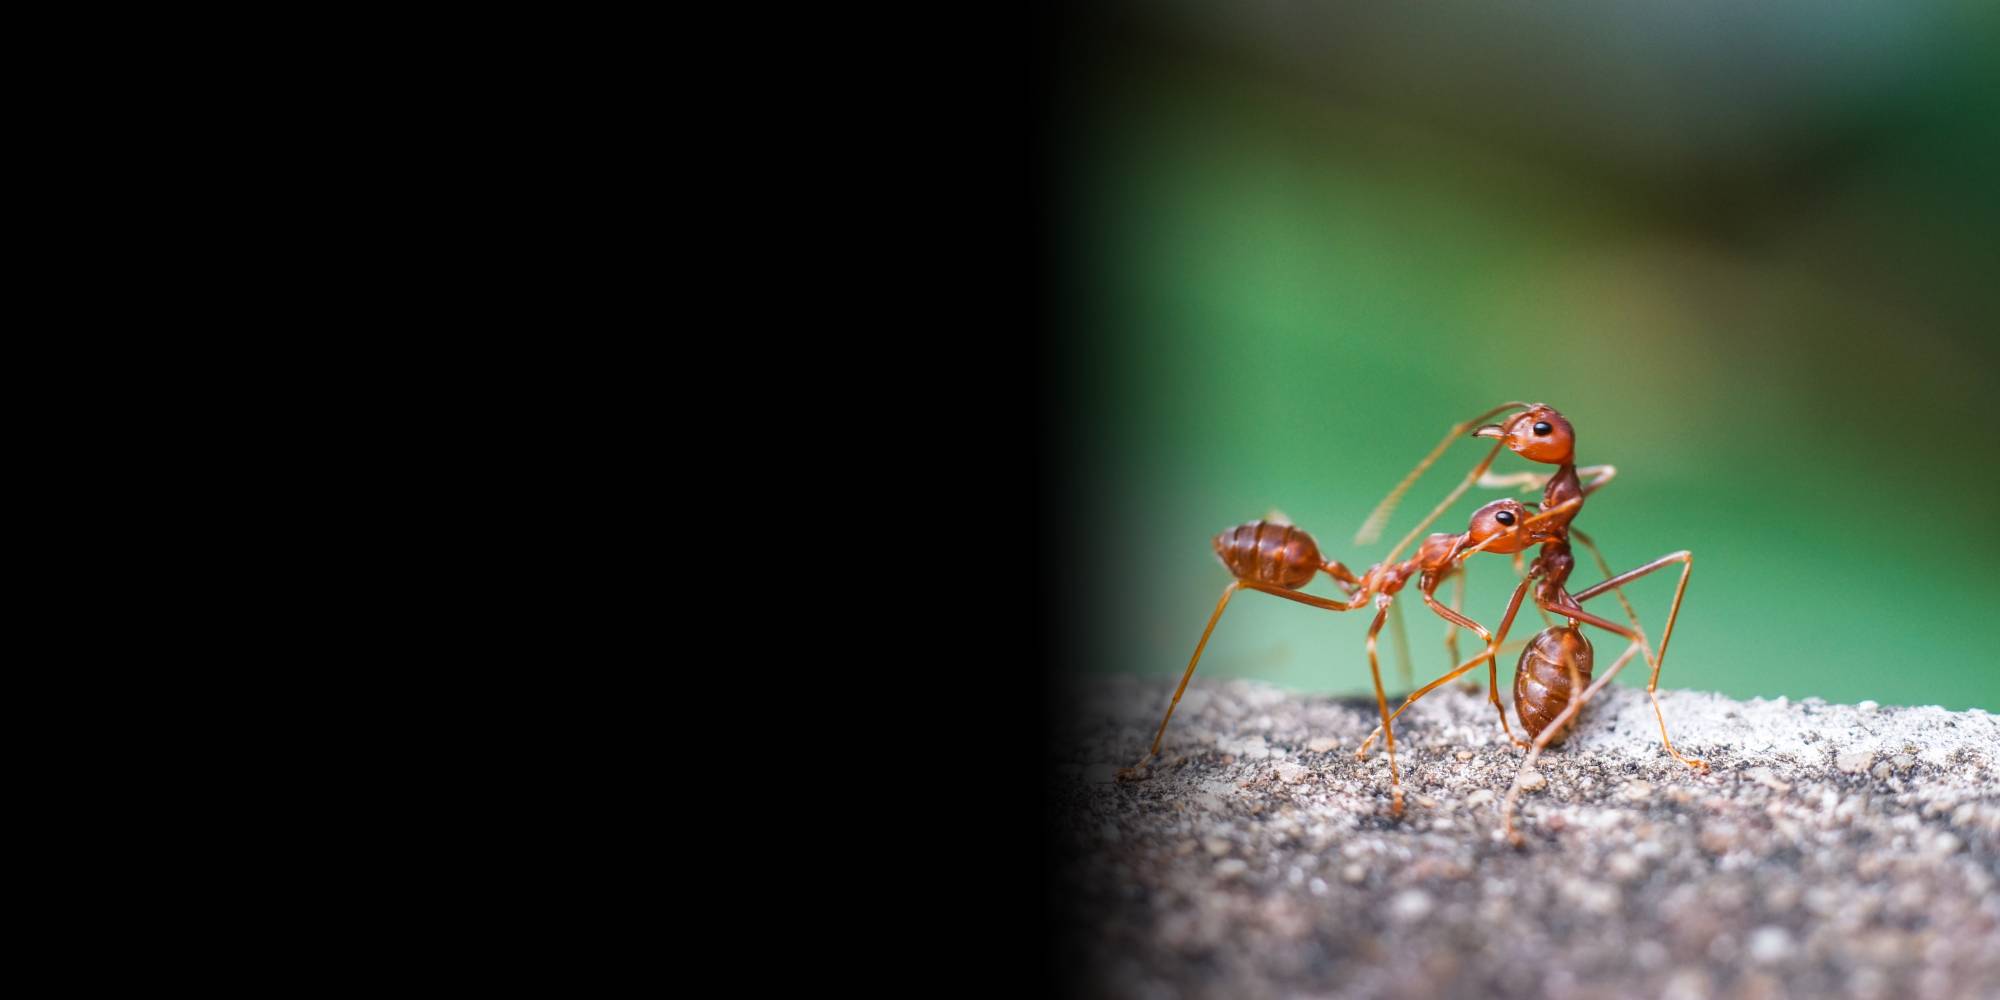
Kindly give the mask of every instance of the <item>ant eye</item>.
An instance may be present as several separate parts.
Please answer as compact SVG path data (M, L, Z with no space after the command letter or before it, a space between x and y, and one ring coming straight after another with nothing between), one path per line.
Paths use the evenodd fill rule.
M1534 433L1539 436L1545 436L1551 433L1552 427L1547 421L1537 422L1533 427Z
M1515 516L1512 512L1502 510L1495 515L1497 520L1502 524L1508 526L1512 526L1516 520Z

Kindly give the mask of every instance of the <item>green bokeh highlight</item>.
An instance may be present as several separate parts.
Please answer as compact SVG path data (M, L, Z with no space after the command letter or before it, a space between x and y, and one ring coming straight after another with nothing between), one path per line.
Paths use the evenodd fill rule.
M1548 401L1577 425L1580 464L1615 463L1621 473L1577 519L1621 571L1683 547L1697 558L1662 685L1766 696L2000 709L2000 677L1983 624L2000 604L1995 492L1995 224L1983 162L1995 129L1976 97L1991 47L1935 26L1888 57L1922 66L1809 102L1808 122L1760 147L1754 107L1727 152L1706 157L1700 129L1664 167L1637 155L1615 124L1549 152L1532 114L1497 121L1412 112L1389 83L1317 76L1268 51L1147 15L1144 38L1083 51L1062 125L1069 380L1082 405L1068 436L1075 479L1069 587L1090 668L1178 676L1227 577L1208 547L1216 531L1279 508L1357 570L1375 561L1485 453L1482 442L1458 443L1410 495L1380 542L1359 547L1351 539L1372 506L1452 424L1506 399ZM1199 678L1254 677L1309 691L1365 692L1367 613L1332 614L1252 593L1236 598L1205 655ZM1409 588L1403 602L1419 682L1446 669L1442 624ZM1507 560L1482 556L1471 564L1469 614L1496 624L1513 581ZM1628 589L1651 636L1659 637L1676 576L1664 571ZM1429 78L1437 105L1505 81ZM1490 492L1474 491L1432 529L1456 531ZM1580 547L1572 590L1601 578ZM1604 664L1623 644L1601 631L1592 635ZM1503 452L1496 471L1547 469ZM1598 64L1563 67L1587 90ZM1542 622L1524 616L1514 637L1531 636ZM1384 678L1401 690L1387 645ZM1644 685L1642 663L1620 681Z

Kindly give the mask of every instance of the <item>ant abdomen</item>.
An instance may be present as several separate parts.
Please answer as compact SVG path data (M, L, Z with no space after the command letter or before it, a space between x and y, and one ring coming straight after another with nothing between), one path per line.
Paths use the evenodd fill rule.
M1523 651L1517 665L1513 694L1517 713L1523 726L1531 736L1539 735L1590 681L1593 667L1593 652L1590 642L1575 625L1548 628L1536 635ZM1574 716L1563 730L1550 738L1550 744L1561 742L1575 724Z
M1305 586L1323 566L1315 539L1293 525L1257 520L1223 531L1212 540L1217 555L1233 575L1241 579L1293 589Z

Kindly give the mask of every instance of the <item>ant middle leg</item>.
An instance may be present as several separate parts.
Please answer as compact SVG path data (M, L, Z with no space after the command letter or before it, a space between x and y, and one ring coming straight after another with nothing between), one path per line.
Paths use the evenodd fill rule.
M1589 551L1595 563L1608 581L1614 574L1603 555L1590 537L1580 530L1572 529L1571 535ZM1620 587L1614 586L1610 589L1621 605L1634 631L1640 632L1643 643L1643 629L1635 609ZM1649 646L1644 650L1650 663L1652 653ZM1544 619L1548 617L1544 611Z
M1608 590L1615 591L1624 584L1678 562L1683 565L1660 646L1656 654L1649 655L1651 670L1647 691L1660 726L1664 747L1676 760L1696 770L1707 770L1707 765L1701 759L1684 757L1672 744L1657 695L1657 685L1667 648L1692 568L1692 553L1684 550L1664 556L1632 571L1610 578L1575 595L1578 603Z
M1391 634L1397 654L1396 662L1399 684L1406 690L1410 689L1414 683L1412 658L1409 637L1401 605L1392 605L1390 610Z

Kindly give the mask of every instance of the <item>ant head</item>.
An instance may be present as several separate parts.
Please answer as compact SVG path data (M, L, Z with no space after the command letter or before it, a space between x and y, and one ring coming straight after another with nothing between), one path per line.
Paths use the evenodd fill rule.
M1544 404L1535 404L1528 409L1509 418L1501 424L1481 427L1472 436L1500 439L1513 451L1532 461L1561 465L1574 462L1574 434L1570 423L1555 409Z
M1491 502L1476 510L1471 518L1461 550L1485 544L1481 551L1504 554L1520 552L1540 540L1531 532L1519 532L1514 530L1531 516L1531 512L1517 500L1506 498Z

